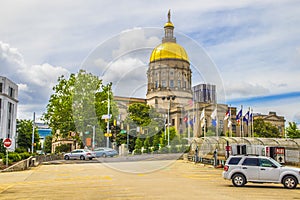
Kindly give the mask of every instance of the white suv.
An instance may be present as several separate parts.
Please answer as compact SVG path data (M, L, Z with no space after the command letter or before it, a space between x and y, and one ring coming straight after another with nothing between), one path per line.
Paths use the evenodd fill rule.
M224 170L222 175L224 179L231 180L233 185L239 187L244 186L247 182L266 183L282 183L285 188L292 189L296 188L300 180L300 168L285 167L280 164L272 158L263 156L247 155L236 155L234 156L230 156L225 163Z

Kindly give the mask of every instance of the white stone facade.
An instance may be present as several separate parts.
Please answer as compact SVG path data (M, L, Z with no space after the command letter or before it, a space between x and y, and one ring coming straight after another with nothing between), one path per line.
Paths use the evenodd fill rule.
M10 150L14 150L16 146L16 140L17 136L16 131L17 106L18 102L18 86L13 82L7 78L5 77L0 76L0 138L2 139L9 138L12 140L12 144L10 148Z

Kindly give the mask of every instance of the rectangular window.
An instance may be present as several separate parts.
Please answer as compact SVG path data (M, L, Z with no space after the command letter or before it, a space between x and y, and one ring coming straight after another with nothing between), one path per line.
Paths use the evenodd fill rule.
M9 95L10 97L14 97L14 89L11 87L9 87Z
M166 87L166 81L164 79L162 82L162 87Z
M178 80L177 86L179 87L177 88L181 88L181 80Z
M158 81L155 81L155 88L158 88Z
M172 126L175 126L175 119L172 119Z
M230 165L237 165L241 159L241 157L233 157L233 159L232 157L228 163Z
M3 91L3 83L0 83L0 93L4 92Z
M253 166L259 166L259 162L258 158L246 158L243 163L242 165Z
M173 89L174 85L174 80L170 80L170 87L172 87Z

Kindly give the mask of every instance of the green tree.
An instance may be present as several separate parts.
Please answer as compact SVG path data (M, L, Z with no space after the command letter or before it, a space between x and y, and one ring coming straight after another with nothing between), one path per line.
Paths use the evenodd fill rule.
M147 126L151 121L150 115L149 110L150 112L150 106L142 103L133 103L135 104L131 104L128 109L128 117L138 126Z
M51 153L52 147L52 137L53 136L49 135L45 137L44 148L44 153Z
M76 131L74 122L73 117L72 109L73 95L73 90L75 82L75 74L71 74L68 80L64 76L58 77L58 84L53 87L54 94L51 95L49 102L47 106L47 111L43 116L44 120L48 123L52 130L53 134L57 134L58 129L63 138L67 137L70 131Z
M31 120L27 120L21 119L23 120L17 120L17 128L18 136L17 140L18 148L23 149L27 149L25 150L31 149L32 143L32 137L33 123ZM34 135L34 143L36 144L34 149L36 150L40 145L39 136L37 128L35 128Z
M70 131L80 133L84 133L89 132L89 134L81 134L82 138L78 137L74 137L79 143L84 142L86 137L92 137L92 127L95 126L96 128L95 142L99 144L103 143L104 139L103 134L106 128L106 124L104 120L101 119L102 115L107 114L108 100L107 102L108 92L110 97L110 110L113 115L117 115L117 109L113 100L113 96L111 92L111 84L106 85L102 85L102 80L98 77L90 73L88 73L84 70L80 70L77 74L71 74L68 79L63 76L58 78L58 84L53 88L54 92L51 96L48 104L46 113L44 115L44 119L52 129L54 136L59 129L60 135L64 138L70 137L69 135ZM112 118L109 122L112 123Z
M141 153L141 148L143 147L143 143L142 139L138 138L137 138L135 142L135 153L138 153L136 154Z
M148 153L150 152L151 143L150 145L150 137L149 136L145 138L147 139L144 140L144 148L147 154Z
M155 148L153 150L155 151L159 150L160 144L161 146L160 142L161 134L155 134L153 138L152 146Z
M296 123L294 122L289 122L289 125L286 129L286 134L288 138L300 138L300 130L298 128Z
M5 153L6 152L6 148L5 148L3 143L3 139L0 139L0 153Z
M254 125L254 136L257 137L273 138L277 138L281 137L280 134L280 133L277 127L268 122L264 122L264 120L262 119L255 119L254 122L253 127Z

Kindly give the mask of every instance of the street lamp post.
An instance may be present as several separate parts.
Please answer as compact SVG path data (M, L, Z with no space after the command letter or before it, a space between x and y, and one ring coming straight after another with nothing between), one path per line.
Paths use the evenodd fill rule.
M109 147L109 137L110 129L109 125L110 115L110 101L109 94L110 90L108 90L108 109L107 114L108 112L107 128L107 135L108 133L107 140L107 145L106 145L108 149Z
M169 100L168 109L167 115L168 121L167 119L168 134L168 147L170 144L170 114L171 100L175 100L176 96L175 95L171 95L171 96L162 97L162 100L166 100L165 99Z

